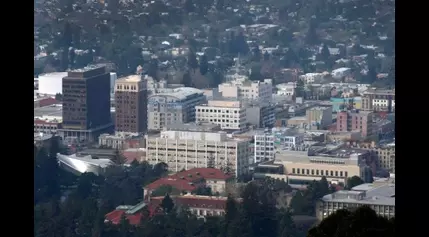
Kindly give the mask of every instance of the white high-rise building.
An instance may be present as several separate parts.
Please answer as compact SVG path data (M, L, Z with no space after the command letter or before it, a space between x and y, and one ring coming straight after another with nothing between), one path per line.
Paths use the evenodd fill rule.
M246 116L246 109L243 103L237 100L225 98L221 99L215 100L209 100L207 104L196 106L196 122L206 122L220 125L221 129L232 130L241 130L245 129L247 121Z

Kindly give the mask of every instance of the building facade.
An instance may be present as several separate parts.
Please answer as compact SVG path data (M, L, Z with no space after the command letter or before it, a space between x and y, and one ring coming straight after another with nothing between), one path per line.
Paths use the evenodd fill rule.
M171 124L195 122L195 106L205 103L206 99L202 91L194 88L182 87L183 88L172 89L168 92L154 94L149 97L148 106L148 130L157 130L159 131Z
M332 108L331 106L327 106L323 107L317 106L319 107L314 107L307 110L306 113L307 122L310 127L310 129L324 129L330 125L331 125L333 121L332 112Z
M62 88L63 92L63 127L67 129L86 130L106 125L111 123L110 108L110 74L106 71L105 67L86 67L86 68L70 71L67 76L63 78Z
M167 164L170 171L177 172L183 169L202 168L212 167L223 170L229 173L239 176L247 174L249 164L249 140L232 139L228 138L226 132L218 132L220 126L210 125L187 124L173 126L167 131L162 131L160 136L147 136L147 141L146 145L147 151L147 161L151 164L156 164L164 161Z
M353 131L360 130L363 138L368 137L373 135L373 113L368 111L351 110L347 111L342 111L337 113L337 125L336 132L349 132Z
M394 89L392 90L368 90L363 93L362 100L362 109L368 111L381 111L394 112L395 110L395 91Z
M142 80L140 75L133 75L128 77L117 79L115 87L115 130L118 132L143 133L147 131L147 102L148 98L146 84L145 80Z
M268 161L274 160L275 156L275 149L274 142L275 136L270 133L266 133L262 134L258 134L254 136L254 163L258 163Z
M273 105L260 103L247 103L246 106L246 115L247 123L251 123L250 124L258 127L259 128L270 128L274 126L275 122L275 108Z
M234 80L229 82L223 83L218 86L219 91L223 97L232 98L252 100L260 100L268 103L272 101L273 90L272 79L266 79L262 82L258 81L258 82L251 81L245 76L237 76Z
M237 100L209 100L207 104L196 106L196 122L207 122L219 125L221 129L230 130L242 130L246 128L247 119L246 118L246 109L243 103Z
M363 184L355 187L351 190L343 190L324 196L316 205L316 215L319 220L323 220L338 210L345 209L353 210L362 206L367 205L379 215L387 218L391 218L395 216L395 184L386 184L381 186L373 187L367 184Z

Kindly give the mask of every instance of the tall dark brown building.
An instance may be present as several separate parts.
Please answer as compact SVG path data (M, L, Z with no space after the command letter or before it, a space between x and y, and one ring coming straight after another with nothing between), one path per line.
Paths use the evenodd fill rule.
M142 80L140 75L133 75L127 77L116 80L115 87L115 114L116 120L115 127L117 132L143 133L147 131L147 85L146 80Z
M111 123L110 108L110 75L104 66L91 66L79 69L68 72L67 76L63 78L62 91L63 89L63 128L71 130L94 130Z

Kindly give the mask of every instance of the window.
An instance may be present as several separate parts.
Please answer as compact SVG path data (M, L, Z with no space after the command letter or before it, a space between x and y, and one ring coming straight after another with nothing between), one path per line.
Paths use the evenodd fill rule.
M319 170L316 170L316 175L319 175Z
M345 175L347 178L348 176L348 172L346 170Z
M311 174L310 173L309 169L307 169L306 172L307 175Z
M297 174L300 174L300 169L297 169Z
M335 171L335 176L338 177L338 171Z
M343 177L343 171L340 171L340 177Z
M311 170L311 175L314 175L314 169Z
M333 173L333 171L330 171L330 176L334 176Z
M295 168L292 168L292 172L294 175L295 171Z

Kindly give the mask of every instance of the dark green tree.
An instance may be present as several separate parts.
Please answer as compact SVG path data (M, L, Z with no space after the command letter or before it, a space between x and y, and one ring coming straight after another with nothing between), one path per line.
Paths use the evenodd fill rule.
M327 44L324 44L320 53L320 57L322 61L323 60L325 63L329 60L330 56L330 52L328 47Z
M197 67L198 69L198 61L196 57L196 54L192 51L190 51L188 55L187 62L187 64L189 68L194 70L194 72Z
M161 205L160 205L164 212L166 213L170 213L174 208L174 203L172 199L169 195L168 193L167 193L162 201Z
M356 176L352 176L352 177L347 179L346 189L351 190L353 187L363 184L364 182L360 177Z
M183 74L182 83L183 84L186 86L184 87L192 87L193 84L190 72L186 72Z
M208 71L209 64L208 63L207 57L204 53L204 56L203 54L200 60L200 63L199 67L200 69L200 73L205 76Z

